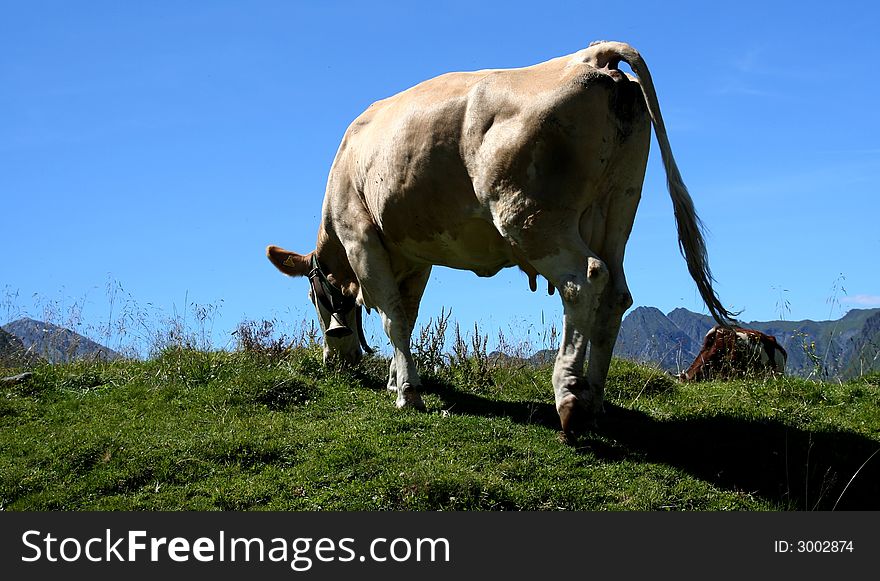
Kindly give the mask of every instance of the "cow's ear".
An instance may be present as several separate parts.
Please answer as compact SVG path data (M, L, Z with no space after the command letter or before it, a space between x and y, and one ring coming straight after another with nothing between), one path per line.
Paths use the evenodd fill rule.
M290 276L304 276L308 274L311 269L311 259L313 252L306 255L298 254L273 245L269 245L266 250L267 257L279 271Z

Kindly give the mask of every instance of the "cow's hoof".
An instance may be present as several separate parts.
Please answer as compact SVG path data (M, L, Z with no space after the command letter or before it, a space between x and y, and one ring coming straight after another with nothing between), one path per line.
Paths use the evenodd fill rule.
M397 389L396 407L399 409L414 409L420 411L426 411L426 407L420 395L415 387L407 383L403 385L402 389Z
M557 410L560 418L562 429L562 439L568 442L574 442L582 434L597 428L595 414L589 412L583 402L574 395L567 395L558 405Z

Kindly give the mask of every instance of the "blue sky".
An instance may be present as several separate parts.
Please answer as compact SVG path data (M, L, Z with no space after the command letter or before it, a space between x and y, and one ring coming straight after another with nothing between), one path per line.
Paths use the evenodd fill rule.
M747 320L836 318L851 308L880 307L878 176L880 168L876 24L880 19L875 3L657 2L434 2L417 6L410 2L36 2L0 2L0 250L1 321L23 312L39 316L43 308L74 309L95 326L119 313L125 300L156 315L191 312L191 303L213 306L214 341L222 346L239 320L271 318L297 323L308 317L305 281L283 278L263 256L269 242L306 253L313 248L327 173L345 127L372 102L446 71L529 65L578 50L597 39L623 40L638 48L651 68L676 159L707 227L710 261L722 300ZM467 329L476 321L494 336L496 329L527 339L560 316L559 297L529 292L525 276L511 268L491 280L437 267L424 299L420 323L447 306ZM625 265L636 304L704 311L677 249L672 211L655 147Z

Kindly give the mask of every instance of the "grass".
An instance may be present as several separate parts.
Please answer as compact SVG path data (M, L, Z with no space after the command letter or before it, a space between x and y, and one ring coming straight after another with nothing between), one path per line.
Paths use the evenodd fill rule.
M839 385L784 377L679 385L660 371L623 361L613 362L607 390L607 411L598 430L571 446L560 441L548 366L496 365L472 384L462 370L481 369L485 363L451 360L425 373L427 413L397 411L385 387L387 360L371 356L353 371L324 367L319 347L286 347L276 342L274 349L247 348L232 352L168 347L144 361L81 362L38 366L29 382L0 388L0 508L10 510L780 510L880 509L880 454L871 458L880 447L880 378L877 374Z

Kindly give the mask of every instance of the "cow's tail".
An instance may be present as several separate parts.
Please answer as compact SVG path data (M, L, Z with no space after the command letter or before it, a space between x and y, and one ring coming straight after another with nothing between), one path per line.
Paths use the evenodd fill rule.
M600 41L591 45L588 50L588 62L599 68L616 69L621 59L629 65L639 80L658 143L666 173L668 190L672 200L677 226L680 251L685 259L689 271L697 286L699 292L711 314L718 323L727 326L734 322L736 313L729 312L722 304L713 287L714 280L709 266L706 246L703 234L703 225L696 212L691 198L674 159L651 76L645 61L634 48L625 43Z

